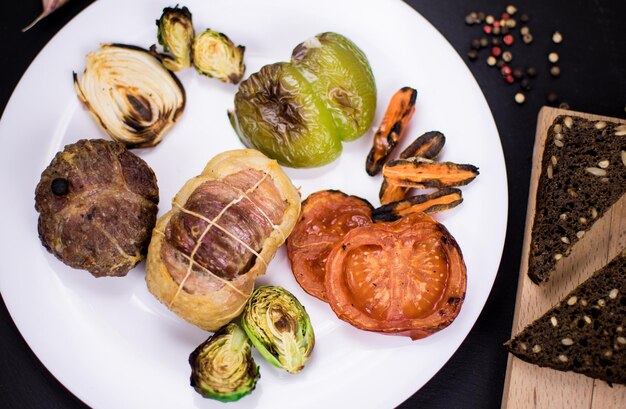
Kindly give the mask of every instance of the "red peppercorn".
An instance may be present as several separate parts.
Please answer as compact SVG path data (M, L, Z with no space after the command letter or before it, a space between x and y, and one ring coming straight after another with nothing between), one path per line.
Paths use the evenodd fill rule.
M484 25L483 28L484 33L487 34L491 34L492 31L492 27L488 25Z
M502 12L501 19L506 20L510 18L510 15L508 13L504 12L503 14Z
M501 68L501 74L506 77L506 76L510 76L512 73L512 69L508 66L506 65Z
M500 27L500 22L498 21L494 21L493 26L496 27Z
M502 41L505 45L510 46L514 43L514 39L513 35L509 34L508 34L504 36Z
M515 80L513 76L512 75L508 75L504 77L504 80L509 84L511 84L515 82Z
M501 47L495 46L491 48L491 54L495 57L499 57L501 55L502 51Z

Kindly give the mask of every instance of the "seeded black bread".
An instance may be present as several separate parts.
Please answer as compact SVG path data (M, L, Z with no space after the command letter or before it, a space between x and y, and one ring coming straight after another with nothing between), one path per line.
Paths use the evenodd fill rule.
M529 257L528 276L535 284L540 284L548 280L558 260L569 255L572 247L613 204L618 201L626 190L626 125L604 121L593 121L574 116L558 116L548 131L542 159L541 171L536 194L536 210L533 223Z
M559 303L505 344L506 348L517 357L529 363L562 371L572 371L611 383L626 384L626 250L571 292Z

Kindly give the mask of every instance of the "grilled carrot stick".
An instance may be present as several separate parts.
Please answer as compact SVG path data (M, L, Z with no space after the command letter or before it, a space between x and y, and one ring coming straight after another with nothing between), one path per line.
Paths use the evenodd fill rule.
M384 115L380 125L374 136L373 146L368 155L366 161L366 171L370 176L374 176L379 172L398 142L403 136L406 127L414 112L417 93L415 89L408 87L403 87L394 94Z

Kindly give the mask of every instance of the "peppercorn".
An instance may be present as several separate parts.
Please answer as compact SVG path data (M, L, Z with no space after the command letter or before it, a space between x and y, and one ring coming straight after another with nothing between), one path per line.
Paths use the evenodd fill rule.
M555 65L550 68L550 73L553 77L557 77L560 75L561 71L559 67Z
M492 30L492 27L489 25L484 25L483 28L484 33L487 34L491 34Z
M525 44L529 44L532 43L533 39L533 36L530 34L526 34L524 35L523 35L522 39Z
M478 56L478 52L474 49L468 51L467 55L470 60L476 60Z
M51 183L51 187L52 193L56 196L63 196L67 194L69 190L69 183L67 179L63 178L54 178Z
M499 57L501 55L502 51L501 47L495 46L491 48L491 54L495 57Z
M553 92L549 92L547 96L547 100L550 105L556 105L556 104L559 100L559 98L557 94Z
M508 5L506 8L506 13L507 13L512 16L513 15L517 12L517 8L513 5Z
M499 37L493 37L492 40L492 45L496 46L500 46L501 45L501 41Z
M512 71L510 67L505 65L501 69L501 73L503 76L507 76L512 74Z
M490 25L493 24L495 19L494 18L492 15L488 15L487 17L486 15L485 22Z
M552 36L552 40L555 44L559 44L561 43L563 39L562 35L559 31L555 31Z
M520 17L520 21L525 23L529 21L530 19L529 15L525 13L522 13Z
M529 77L532 78L536 77L537 73L537 72L536 68L532 67L529 67L526 72Z
M470 45L472 49L476 49L476 50L480 48L480 40L477 38L476 38L472 40Z
M522 104L525 102L525 98L526 99L524 94L520 92L519 92L515 94L514 99L516 103L521 105Z
M509 34L508 34L504 36L502 41L503 41L505 45L510 46L514 43L514 39L513 35Z
M548 58L549 62L553 63L557 63L559 60L559 56L556 52L552 52L548 54Z
M489 56L486 61L486 62L489 66L493 66L496 65L497 60L496 59L494 56Z
M505 51L502 55L502 59L506 62L511 62L513 58L513 54L509 51Z
M512 74L513 76L516 80L520 80L524 76L524 72L522 68L516 67L518 68L514 68Z
M506 64L503 60L499 59L501 60L498 60L496 66L499 68L501 68L505 66Z
M489 41L488 38L483 36L483 37L480 38L480 44L481 48L485 48L489 45Z
M523 79L520 83L520 87L525 91L530 91L531 89L530 81L527 79Z
M511 75L508 75L504 76L504 79L507 84L513 84L515 81L514 77Z

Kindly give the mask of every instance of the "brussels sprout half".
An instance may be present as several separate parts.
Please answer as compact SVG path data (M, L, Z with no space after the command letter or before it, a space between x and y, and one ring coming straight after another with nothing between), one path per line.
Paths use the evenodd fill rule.
M252 345L245 332L235 323L230 323L220 329L191 353L189 359L192 370L190 381L195 390L205 398L215 399L224 402L230 402L235 401L250 393L255 387L257 381L260 377L259 368L254 361L251 354Z
M195 32L192 23L192 15L186 7L180 8L177 6L173 8L169 7L163 9L163 14L156 22L158 29L158 41L161 45L166 53L170 53L173 57L166 55L162 56L163 63L169 70L178 71L191 66L191 47Z
M291 373L296 373L302 370L314 347L314 334L308 314L298 300L289 292L283 288L276 286L263 286L256 289L248 301L242 316L242 327L258 351L274 366L282 368Z
M237 84L244 75L245 67L243 59L245 47L241 45L237 46L224 34L208 29L195 37L192 44L192 53L193 65L200 74L215 78L227 83Z

